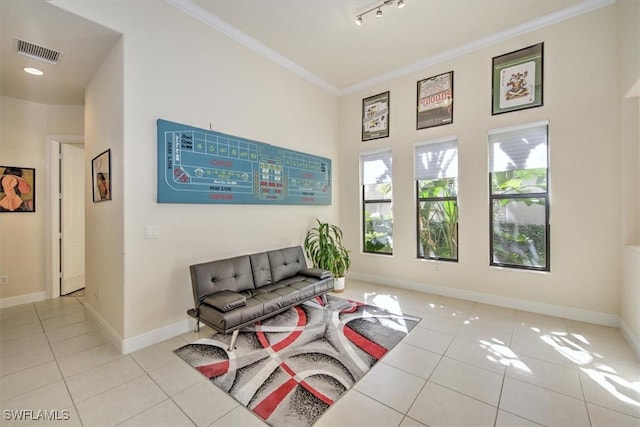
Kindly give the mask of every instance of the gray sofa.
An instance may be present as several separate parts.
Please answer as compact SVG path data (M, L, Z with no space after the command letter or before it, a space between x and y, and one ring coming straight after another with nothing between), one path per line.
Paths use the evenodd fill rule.
M240 329L318 296L324 297L326 293L333 290L334 280L329 271L307 267L302 247L296 246L286 248L191 265L190 269L195 307L186 312L195 319L197 332L201 322L221 333L233 333L229 349L233 350Z

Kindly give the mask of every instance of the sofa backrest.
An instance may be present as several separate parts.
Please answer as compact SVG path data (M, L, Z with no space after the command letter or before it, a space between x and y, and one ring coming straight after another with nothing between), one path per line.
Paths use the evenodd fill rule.
M206 296L218 291L227 290L236 292L240 292L255 289L250 259L248 255L221 260L207 262L190 266L191 277L194 295L197 305Z
M253 271L253 278L255 287L258 288L272 283L271 269L267 252L263 252L250 255L251 266Z
M302 247L300 246L291 247L267 252L271 274L271 281L276 282L294 276L307 267Z

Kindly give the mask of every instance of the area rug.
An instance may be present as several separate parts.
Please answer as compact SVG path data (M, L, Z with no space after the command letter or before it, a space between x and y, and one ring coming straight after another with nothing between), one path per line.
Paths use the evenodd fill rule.
M268 424L275 427L311 425L389 351L419 322L420 318L391 312L369 305L328 295L326 306L319 297L240 331L235 351L227 351L231 335L215 334L175 350L176 354Z

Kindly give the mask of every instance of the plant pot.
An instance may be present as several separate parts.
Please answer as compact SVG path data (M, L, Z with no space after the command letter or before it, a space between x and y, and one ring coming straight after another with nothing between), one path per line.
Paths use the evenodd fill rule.
M345 277L337 277L339 278L334 278L334 288L333 292L343 292L345 287Z

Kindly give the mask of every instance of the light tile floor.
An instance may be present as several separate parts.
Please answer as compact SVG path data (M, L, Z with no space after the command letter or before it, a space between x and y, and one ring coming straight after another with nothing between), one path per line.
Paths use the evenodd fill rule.
M420 324L358 383L318 420L316 426L540 426L640 426L640 362L617 329L461 300L350 280L341 296L422 317ZM173 354L173 350L212 332L204 327L199 334L190 332L128 355L120 355L82 306L83 297L67 297L0 310L0 403L3 413L0 425L167 426L259 426L265 424ZM46 409L53 417L69 419L48 422L41 420ZM10 419L20 413L36 420L17 421Z

